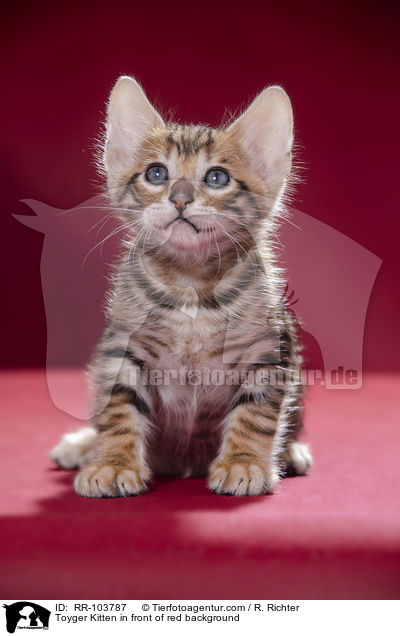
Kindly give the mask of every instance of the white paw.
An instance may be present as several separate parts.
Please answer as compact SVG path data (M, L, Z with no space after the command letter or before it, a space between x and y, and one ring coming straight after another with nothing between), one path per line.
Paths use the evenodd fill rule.
M98 498L103 497L124 497L141 494L146 490L146 484L151 475L149 469L145 466L135 468L105 465L106 466L90 465L80 470L76 476L74 482L75 492L81 496Z
M308 444L301 442L295 441L291 443L291 444L288 450L287 462L289 471L291 470L293 472L297 475L304 475L313 464L312 455Z
M263 494L274 490L279 481L278 471L272 469L267 476L262 469L256 464L245 464L237 463L231 464L227 462L217 460L212 464L208 481L208 487L218 494L227 494L239 496L251 495L252 496Z
M97 437L97 433L95 429L91 427L84 427L73 433L69 433L64 435L61 440L52 450L50 454L51 459L61 468L68 470L75 469L81 467L87 463L89 459Z

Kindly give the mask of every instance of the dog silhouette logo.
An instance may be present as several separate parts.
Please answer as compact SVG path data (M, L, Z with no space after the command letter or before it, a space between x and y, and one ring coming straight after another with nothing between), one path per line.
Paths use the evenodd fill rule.
M83 370L91 356L104 327L104 299L107 294L107 280L112 274L112 266L119 253L121 232L125 226L118 222L104 196L98 195L68 210L55 208L39 201L28 199L22 200L36 215L13 215L23 224L44 234L44 240L41 261L41 279L47 326L46 376L50 395L56 407L77 418L85 420L90 417L85 404L85 375ZM290 208L290 218L283 220L275 238L279 244L278 262L285 270L288 283L286 301L296 316L303 330L313 336L321 351L326 387L355 389L361 386L364 333L367 310L375 279L382 262L380 258L341 232L317 219L294 208ZM62 368L78 367L82 369L81 378L72 391L65 391L65 381L58 372ZM331 374L340 368L356 371L357 381L348 385L331 380ZM71 393L75 396L81 391L82 399L71 398ZM135 258L140 258L142 254L136 253Z
M6 611L6 621L7 631L10 633L14 633L16 629L48 629L50 616L51 612L45 608L35 603L28 601L21 601L8 605L4 604L3 606Z

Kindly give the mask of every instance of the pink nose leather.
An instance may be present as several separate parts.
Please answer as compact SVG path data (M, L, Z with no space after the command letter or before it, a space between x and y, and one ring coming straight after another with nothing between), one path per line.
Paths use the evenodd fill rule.
M193 186L190 182L183 180L179 180L172 186L170 194L169 199L175 206L179 211L183 211L189 203L193 202Z

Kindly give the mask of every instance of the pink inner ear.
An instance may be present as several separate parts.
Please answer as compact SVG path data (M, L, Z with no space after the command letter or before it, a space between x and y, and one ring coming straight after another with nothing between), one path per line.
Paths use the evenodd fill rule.
M292 117L290 101L285 92L280 87L270 87L261 93L238 120L232 124L231 130L238 138L241 144L250 155L259 174L264 177L268 174L275 173L284 177L290 165L290 159L289 155L292 144Z
M250 161L261 177L266 178L274 173L277 165L280 165L279 159L272 159L272 152L269 154L267 149L261 146L258 140L255 140L248 144L246 149L249 156Z
M263 178L274 173L282 172L282 177L284 177L290 165L290 158L289 154L291 147L292 139L292 135L286 122L282 122L281 118L278 118L277 125L281 129L273 128L273 122L261 121L259 125L254 121L246 121L251 117L251 112L248 112L244 120L237 122L237 130L233 125L233 133L236 134L241 145L247 153L258 174ZM261 117L259 113L255 113L256 119Z

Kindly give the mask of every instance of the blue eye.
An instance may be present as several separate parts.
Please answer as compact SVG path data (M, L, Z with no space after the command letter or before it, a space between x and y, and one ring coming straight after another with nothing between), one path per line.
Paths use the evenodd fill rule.
M155 185L161 185L165 183L168 179L168 171L166 167L162 165L152 165L146 170L145 177L147 181Z
M204 181L210 187L215 189L217 188L221 188L225 186L229 183L230 179L228 173L224 169L220 168L213 168L206 173Z

